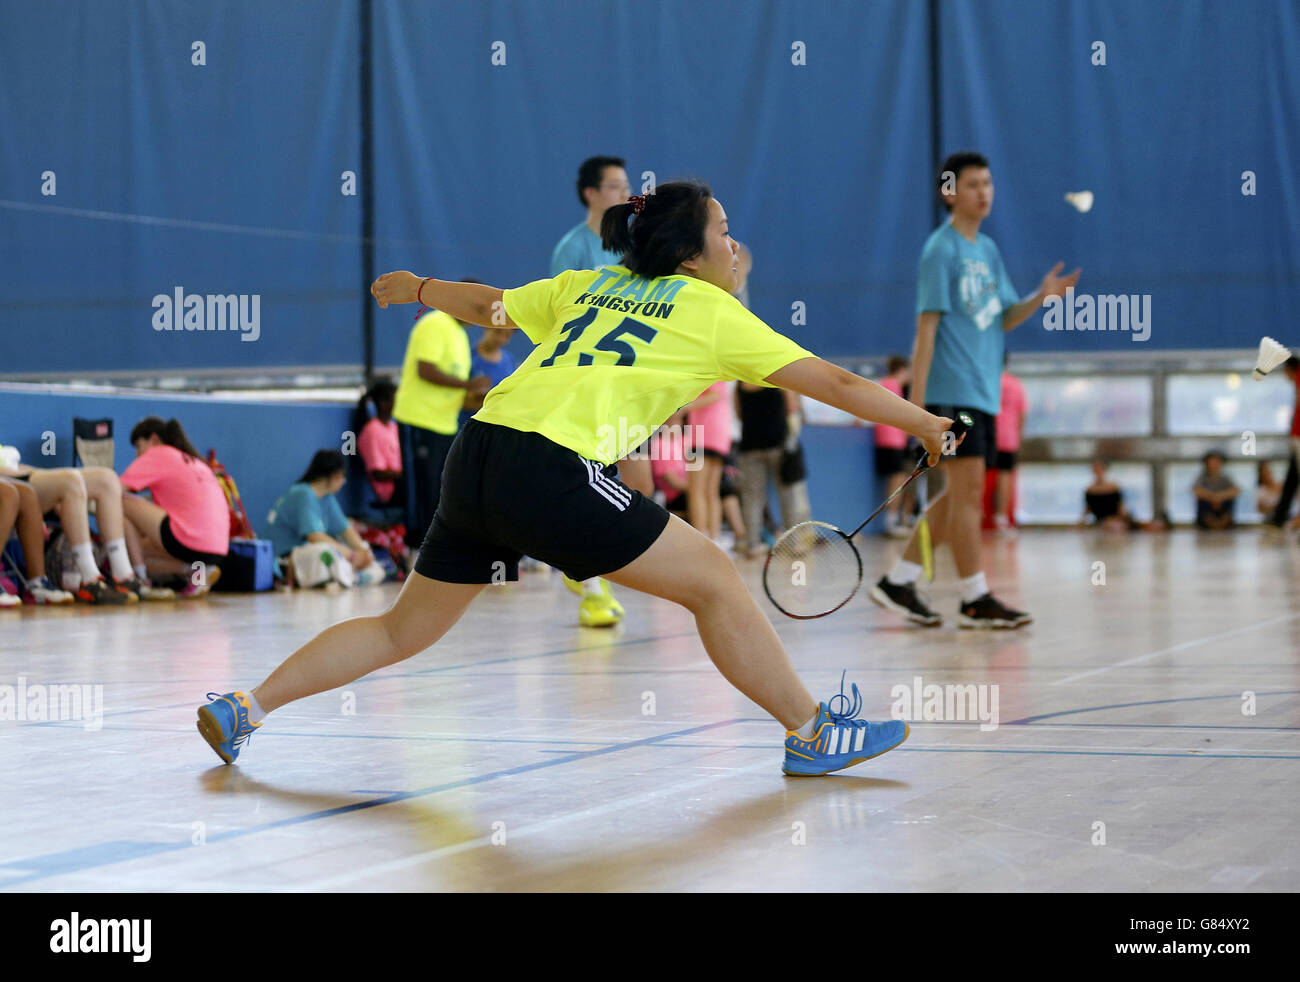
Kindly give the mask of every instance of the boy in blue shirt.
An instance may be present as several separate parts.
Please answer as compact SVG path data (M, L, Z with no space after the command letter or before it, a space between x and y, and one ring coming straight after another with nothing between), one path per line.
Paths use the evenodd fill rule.
M933 545L950 542L961 583L960 628L1017 628L1032 621L1029 614L1005 606L990 594L980 562L980 537L985 470L996 458L995 420L1000 408L1000 387L1005 333L1026 320L1050 296L1061 296L1078 282L1080 270L1061 277L1062 262L1046 273L1036 293L1020 301L994 241L978 231L993 205L993 184L987 159L978 153L964 152L952 155L941 165L937 182L940 198L952 218L931 234L921 253L917 294L917 328L911 401L939 415L954 419L960 411L970 414L975 422L951 458L943 462L948 486L927 510ZM942 618L919 599L914 586L921 571L919 543L914 533L902 557L871 591L873 601L921 625L938 626Z

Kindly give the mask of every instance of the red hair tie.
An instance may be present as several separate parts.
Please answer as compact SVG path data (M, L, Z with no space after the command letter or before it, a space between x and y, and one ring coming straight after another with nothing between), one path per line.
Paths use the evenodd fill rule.
M629 203L633 208L634 214L638 215L642 213L646 205L646 196L642 195L634 195L629 198Z

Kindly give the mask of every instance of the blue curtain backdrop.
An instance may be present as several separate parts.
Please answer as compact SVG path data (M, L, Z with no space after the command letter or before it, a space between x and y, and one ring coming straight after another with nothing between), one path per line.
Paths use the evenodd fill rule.
M289 3L240 0L217 3L49 0L34 4L5 1L0 8L0 315L5 330L0 372L245 367L362 361L358 198L341 195L341 172L359 169L357 4L348 2ZM154 295L172 295L178 286L188 294L260 295L260 337L250 344L237 333L159 332L152 327ZM54 171L57 195L43 197L41 173ZM191 63L195 41L205 44L205 66Z
M596 152L626 156L632 184L692 175L709 180L755 259L750 299L758 315L819 353L843 358L909 349L918 252L934 224L932 177L938 154L973 145L991 157L998 195L986 229L999 243L1018 289L1028 293L1057 258L1083 266L1087 292L1152 295L1152 338L1140 347L1123 334L1048 334L1033 319L1009 338L1014 351L1252 346L1262 332L1284 336L1300 299L1300 198L1294 162L1300 147L1300 15L1296 4L1098 0L1034 5L1017 0L939 0L936 7L938 93L931 93L931 7L925 0L770 0L434 3L375 0L371 7L376 265L515 285L546 274L553 243L584 216L573 187L578 162ZM0 0L0 373L360 365L363 355L361 197L341 194L344 170L360 173L360 2L51 0L37 5ZM155 332L153 296L186 293L260 295L260 339L248 344L232 333ZM400 361L412 310L375 312L377 364ZM1066 190L1094 191L1094 210L1081 216L1061 200ZM940 147L931 145L931 108L938 95ZM56 173L57 196L41 195L43 172ZM1257 195L1242 196L1242 171L1256 174ZM1092 65L1092 42L1106 43L1106 65ZM192 65L192 42L205 43L206 66ZM804 304L807 324L791 324L793 303Z

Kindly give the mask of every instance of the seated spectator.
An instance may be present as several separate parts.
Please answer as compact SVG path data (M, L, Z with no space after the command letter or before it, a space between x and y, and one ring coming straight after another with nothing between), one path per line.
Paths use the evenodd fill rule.
M391 418L397 389L391 379L383 377L375 380L358 405L356 423L357 447L377 500L384 505L393 503L394 494L401 486L402 479L400 438L397 423ZM373 402L376 416L366 419L366 402Z
M70 565L61 571L59 587L73 594L78 601L91 604L128 604L143 599L168 599L172 591L154 589L142 579L136 566L141 560L135 530L124 518L122 485L115 472L107 468L37 468L26 465L12 455L0 467L0 476L25 484L36 494L41 514L53 511L59 516L64 538L72 555ZM92 501L100 536L106 548L111 577L103 577L95 558L89 518Z
M277 558L289 557L298 547L310 544L330 546L349 563L361 583L380 582L387 575L375 560L370 548L361 538L345 516L335 496L345 483L345 459L339 451L324 448L314 455L306 471L275 503L268 516L267 532Z
M1136 525L1123 501L1123 494L1119 486L1110 480L1106 473L1109 465L1107 460L1097 459L1092 464L1094 482L1085 490L1085 508L1079 524L1086 525L1090 515L1096 524L1108 531L1128 531Z
M139 534L144 564L150 576L181 576L187 582L180 592L183 597L205 595L220 574L220 564L229 551L230 517L228 501L215 475L191 444L178 421L148 416L135 426L129 438L138 455L122 475L121 484L131 492L149 491L152 501L134 494L123 497L124 513ZM198 563L202 575L196 579L191 575Z
M36 492L26 482L0 477L0 551L4 547L17 524L25 568L27 601L34 604L61 604L74 602L73 593L56 589L46 578L44 549L45 545L43 515ZM0 592L0 606L19 606L23 598Z
M1235 520L1235 502L1240 491L1228 475L1223 472L1224 455L1217 451L1210 451L1203 458L1205 468L1192 487L1197 500L1196 525L1202 529L1219 530L1233 527Z

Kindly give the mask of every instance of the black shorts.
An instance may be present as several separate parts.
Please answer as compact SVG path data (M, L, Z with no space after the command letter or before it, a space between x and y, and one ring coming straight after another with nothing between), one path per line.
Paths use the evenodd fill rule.
M161 543L169 555L176 559L189 563L198 562L213 566L220 566L225 557L219 555L202 552L189 548L178 541L170 527L170 516L165 516L161 522L160 531Z
M489 583L518 579L518 560L525 554L557 568L573 579L584 580L621 569L643 554L657 540L670 519L666 509L618 481L615 466L592 462L538 434L471 419L454 440L444 469L440 502L414 567L423 576L451 583Z
M906 465L904 456L905 452L904 448L881 447L877 446L874 450L875 456L875 473L877 477L886 478L904 471L910 471L915 465L915 461L911 461L911 466ZM919 459L919 450L916 455Z
M1000 450L996 452L996 459L994 465L995 469L1001 471L1010 471L1015 469L1017 465L1017 451L1002 451Z
M965 412L973 418L973 424L953 455L958 458L982 457L987 468L995 468L997 459L995 417L987 412L965 406L939 405L927 404L925 408L932 414L952 419L956 419L958 412Z

